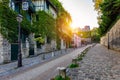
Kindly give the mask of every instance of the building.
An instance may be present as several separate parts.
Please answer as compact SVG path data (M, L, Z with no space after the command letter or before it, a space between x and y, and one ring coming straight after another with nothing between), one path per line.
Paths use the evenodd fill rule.
M75 28L73 31L72 46L73 47L77 48L81 46L82 46L81 43L81 38L82 40L81 35L80 37L78 33L82 30L79 28Z
M83 35L82 40L83 44L86 44L91 43L91 35L90 26L87 25L83 27L85 28L82 29L82 37Z
M32 0L32 2L33 2L35 6L35 10L37 11L41 10L40 11L44 10L46 13L51 14L55 19L57 16L57 10L54 5L49 1L51 0Z
M82 31L90 31L90 26L86 26L88 25L84 26L84 28L82 28Z
M18 56L18 47L17 38L14 42L10 43L9 43L7 39L5 39L0 33L0 40L1 38L0 47L1 45L0 50L1 50L0 57L0 63L4 63L12 61L17 60ZM31 37L31 34L29 35L26 30L25 31L22 27L21 29L21 49L22 57L28 57L30 55L35 53L35 47L33 38L35 37ZM9 7L14 11L19 14L21 14L22 9L21 8L22 0L9 0L8 4L6 4L10 6ZM28 9L25 14L26 14L25 18L32 24L32 19L34 13L35 15L35 9L34 5L31 0L28 0ZM28 40L29 37L29 42ZM25 24L24 26L26 26Z
M35 13L40 10L43 10L50 15L53 16L54 19L56 19L57 15L57 10L54 5L49 1L51 0L27 0L28 4L28 10L24 13L26 13L26 17L25 17L32 25L33 18L36 17ZM0 63L4 63L12 61L17 60L18 54L18 45L15 41L14 43L9 43L8 40L4 39L2 35L0 33L0 53L1 51L0 56ZM37 51L37 47L36 43L34 39L34 35L35 35L34 33L28 34L27 35L25 30L21 28L22 33L21 34L21 40L22 38L21 42L22 40L21 47L22 57L28 57L30 55L34 55L38 54ZM20 14L22 9L21 8L22 0L9 0L9 7L19 14L19 12ZM47 36L45 40L45 45L41 46L44 47L41 49L45 49L43 51L56 49L56 42L55 40L51 40L49 45L47 42L48 41L47 38L48 40Z
M80 37L76 34L74 32L73 37L73 45L76 49L77 48L81 46L81 37Z
M39 11L44 11L50 15L55 19L57 18L57 12L58 14L56 7L49 1L51 0L32 0L34 5L35 5L35 8L36 12ZM56 49L56 41L54 40L50 40L48 36L45 36L45 43L41 48L43 49L41 51L43 52L50 51L54 49ZM40 51L39 47L38 50L39 51ZM47 27L47 26L46 25L46 27Z

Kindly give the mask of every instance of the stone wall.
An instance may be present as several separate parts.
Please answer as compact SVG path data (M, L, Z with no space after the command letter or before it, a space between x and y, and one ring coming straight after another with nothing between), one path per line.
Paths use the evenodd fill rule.
M8 41L7 39L3 38L3 37L0 33L0 64L10 62L11 60L11 45ZM27 38L25 43L21 43L21 49L22 57L24 58L29 56L29 43ZM17 57L17 56L16 55L16 57Z
M22 57L24 58L29 56L29 42L27 37L25 43L21 43L21 49Z
M101 38L101 44L107 46L108 48L108 45L110 49L112 49L120 51L120 18L116 23L106 35Z
M28 42L29 40L29 45L30 49L34 49L34 55L38 54L37 53L37 47L36 42L34 38L34 35L36 34L32 33L29 35Z
M4 39L2 35L0 33L0 63L5 63L10 62L11 58L11 46L9 42L5 39Z

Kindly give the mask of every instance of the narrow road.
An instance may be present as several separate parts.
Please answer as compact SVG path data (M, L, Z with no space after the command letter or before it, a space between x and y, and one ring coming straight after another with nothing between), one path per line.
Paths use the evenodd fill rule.
M80 66L80 67L77 68L73 70L69 71L70 72L69 75L71 78L71 80L120 80L120 52L114 51L115 50L106 49L108 48L100 44L97 44L97 45L90 49L85 56L82 61L78 62Z
M48 80L52 77L56 75L58 72L57 68L60 67L66 67L71 63L72 59L73 58L77 56L79 54L85 49L89 46L90 46L92 45L88 45L86 46L75 50L70 53L63 56L47 62L43 64L33 68L29 70L19 74L14 75L16 76L9 77L9 79L7 80Z

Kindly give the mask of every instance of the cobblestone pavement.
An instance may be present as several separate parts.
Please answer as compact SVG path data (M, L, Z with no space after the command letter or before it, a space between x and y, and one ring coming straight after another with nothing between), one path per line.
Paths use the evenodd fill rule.
M99 44L97 44L97 45L90 49L86 55L83 59L83 60L79 62L79 65L80 67L74 69L70 69L69 75L72 79L73 80L120 80L120 52L116 52L116 51L109 50L105 47Z

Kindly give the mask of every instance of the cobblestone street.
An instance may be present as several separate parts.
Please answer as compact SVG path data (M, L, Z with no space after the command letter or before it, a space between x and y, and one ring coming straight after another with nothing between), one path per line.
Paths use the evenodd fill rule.
M48 80L58 74L58 72L57 68L62 66L65 67L67 67L71 62L73 57L74 59L78 54L82 54L80 53L88 47L93 45L92 44L90 45L84 46L80 48L73 49L69 49L65 50L66 51L60 51L59 55L58 52L55 53L56 57L55 55L52 59L52 57L49 59L41 60L41 56L40 55L35 57L24 59L23 58L23 62L25 62L27 63L22 65L24 66L20 68L16 68L16 63L18 62L8 63L10 64L5 64L0 66L1 71L0 72L0 80ZM47 53L46 56L48 57ZM46 74L45 76L43 75ZM60 53L62 52L62 54ZM29 62L29 66L28 64Z
M105 47L99 44L98 43L95 47L91 48L83 59L83 60L79 62L80 67L75 69L71 69L70 72L69 76L71 76L72 80L120 80L120 52L116 52L111 50L109 50Z

